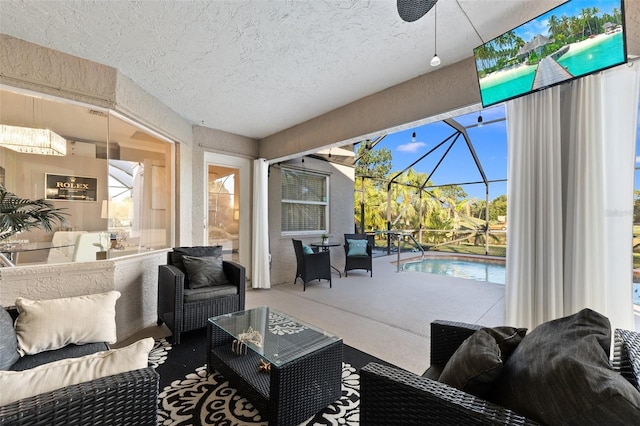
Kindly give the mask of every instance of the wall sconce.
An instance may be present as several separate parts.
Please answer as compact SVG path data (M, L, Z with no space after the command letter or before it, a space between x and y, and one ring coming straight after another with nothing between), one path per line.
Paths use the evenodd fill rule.
M234 210L233 217L234 221L238 221L240 216L239 209L235 209L237 210Z

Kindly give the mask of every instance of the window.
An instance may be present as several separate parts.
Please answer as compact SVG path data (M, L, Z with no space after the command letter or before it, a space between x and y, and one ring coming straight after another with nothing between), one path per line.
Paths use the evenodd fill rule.
M0 115L0 124L35 129L48 129L63 138L64 155L54 155L50 152L28 152L0 143L0 184L19 197L32 200L46 198L56 208L62 208L66 214L67 223L54 223L53 233L39 227L21 233L19 238L22 242L14 263L18 266L40 263L80 262L122 256L171 246L173 215L172 205L175 155L174 144L154 132L115 112L48 96L32 96L24 92L2 89L0 93L0 105L6 106ZM74 188L73 183L84 186Z
M283 168L281 172L282 190L281 228L283 233L316 233L327 232L328 226L327 220L328 216L328 176L304 171Z

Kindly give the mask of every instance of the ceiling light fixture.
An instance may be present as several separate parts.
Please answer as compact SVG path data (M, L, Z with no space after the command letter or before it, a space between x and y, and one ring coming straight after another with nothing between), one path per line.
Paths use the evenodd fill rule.
M6 125L0 125L0 146L22 153L33 154L61 156L66 156L66 141L64 138L50 130Z
M431 67L436 67L440 65L441 61L437 54L437 3L434 7L434 55L430 62Z

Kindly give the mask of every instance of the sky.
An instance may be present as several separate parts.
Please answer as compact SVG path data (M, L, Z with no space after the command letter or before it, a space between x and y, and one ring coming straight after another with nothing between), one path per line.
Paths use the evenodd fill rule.
M375 149L390 148L392 155L392 170L398 172L406 168L444 140L457 132L444 122L436 122L388 135L377 145ZM451 139L413 166L414 170L428 174L433 173L430 180L434 185L457 184L471 182L482 182L482 177L465 142L464 138L460 136L442 162L434 172L434 168L450 145ZM488 180L501 180L507 178L507 154L506 120L466 129ZM482 111L483 124L495 120L502 120L505 116L505 109L503 104ZM485 200L485 184L462 185L469 197ZM490 200L506 193L506 182L490 183L489 192ZM476 125L479 112L453 118L463 126ZM412 142L412 132L416 132L416 140Z
M387 135L374 149L389 148L392 154L392 172L398 172L404 170L438 144L456 132L444 122L436 122ZM507 180L507 151L506 120L466 129L488 180ZM434 185L455 184L483 181L462 136L460 137L430 179ZM413 166L414 170L428 174L432 173L436 164L440 161L449 144L448 142ZM481 111L483 123L503 119L505 115L504 103ZM470 198L474 197L479 200L485 200L485 184L474 184L472 185L461 185ZM498 182L489 184L489 201L507 193L507 182ZM464 126L477 124L479 112L453 118ZM636 142L636 169L640 168L640 143ZM636 170L635 189L640 189L640 170ZM638 120L637 134L640 142L640 120ZM412 132L416 132L416 140L412 142ZM640 116L640 104L637 112Z

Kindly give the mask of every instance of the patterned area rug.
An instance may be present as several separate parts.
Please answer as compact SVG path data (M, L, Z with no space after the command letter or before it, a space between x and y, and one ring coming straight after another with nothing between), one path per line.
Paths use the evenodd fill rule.
M247 399L237 393L223 376L216 372L208 375L206 369L206 329L182 334L180 345L173 347L167 339L158 339L150 355L149 362L160 374L160 385L158 425L268 425L266 421ZM354 348L345 345L342 375L342 397L308 420L301 425L359 425L359 369L371 361L386 363Z

